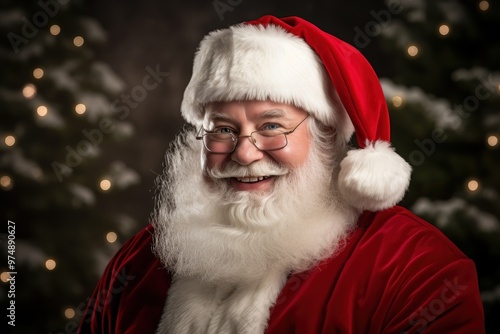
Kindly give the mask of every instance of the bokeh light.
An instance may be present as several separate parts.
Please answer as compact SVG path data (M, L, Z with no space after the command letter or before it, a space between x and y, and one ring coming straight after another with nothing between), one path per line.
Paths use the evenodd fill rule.
M5 283L8 282L9 278L10 278L10 274L7 272L2 272L0 275L0 280Z
M49 30L52 35L57 36L61 31L61 29L59 25L52 25Z
M52 259L48 259L47 261L46 259L45 265L46 269L51 270L55 269L56 265L56 261Z
M79 47L83 45L84 44L84 40L83 37L79 36L76 36L73 40L73 44L77 47Z
M449 26L445 24L441 24L443 25L440 25L438 31L439 29L439 33L443 36L445 36L449 34L450 30Z
M419 50L417 46L415 45L411 45L407 48L407 52L409 56L413 57L417 56L417 55L419 52Z
M28 84L23 87L22 93L24 97L29 99L33 98L36 94L36 87L32 84Z
M70 319L74 318L75 314L76 314L74 309L72 308L66 308L64 311L64 316L68 319Z
M101 180L100 184L100 188L104 191L106 191L110 189L111 187L111 183L108 179L105 179Z
M14 145L16 141L15 137L11 135L7 135L4 140L5 144L10 147Z
M107 242L112 243L116 242L117 238L117 234L114 232L110 232L106 234L106 238Z
M38 116L42 117L47 115L48 111L47 107L46 107L42 105L37 108L37 112Z
M468 190L472 192L474 192L478 190L479 188L479 182L477 180L473 179L472 179L468 181L467 186Z
M34 78L39 79L43 77L44 73L43 69L39 68L35 68L37 69L34 69L33 74Z
M402 106L403 104L403 98L401 96L397 95L392 98L392 102L393 106L397 108Z
M489 137L488 135L487 142L490 147L494 147L497 146L499 141L497 136L493 135L490 135Z
M84 104L80 103L75 106L75 111L76 113L82 115L80 114L84 114L86 110L86 106Z
M5 190L10 190L13 186L13 182L10 176L6 175L4 175L0 177L0 186Z
M488 10L490 5L488 1L487 1L484 0L479 2L479 6L480 10L485 11L487 11Z

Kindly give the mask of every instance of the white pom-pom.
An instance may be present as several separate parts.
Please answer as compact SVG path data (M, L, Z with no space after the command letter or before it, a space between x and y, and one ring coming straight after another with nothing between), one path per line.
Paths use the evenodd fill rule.
M341 163L341 170L339 176L339 189L349 204L363 210L377 211L392 207L402 199L409 185L411 170L411 166L395 152L388 142L382 141L378 141L367 144L366 148L349 151L347 157L345 157Z

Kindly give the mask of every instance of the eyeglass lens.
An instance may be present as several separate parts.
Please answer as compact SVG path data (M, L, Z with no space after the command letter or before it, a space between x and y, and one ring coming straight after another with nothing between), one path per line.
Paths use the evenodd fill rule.
M252 141L257 148L261 150L274 150L282 148L286 146L287 142L286 136L283 133L274 131L258 131L251 134ZM203 137L204 144L209 151L216 153L228 153L234 150L237 140L230 134L213 134L205 134Z

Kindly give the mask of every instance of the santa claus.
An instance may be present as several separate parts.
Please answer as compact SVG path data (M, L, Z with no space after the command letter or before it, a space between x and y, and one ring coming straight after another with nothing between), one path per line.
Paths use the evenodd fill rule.
M202 41L195 57L192 77L185 91L181 108L183 117L193 126L182 131L167 153L165 171L158 181L157 203L151 224L127 242L110 262L83 314L79 332L85 333L421 333L483 333L484 320L474 264L437 229L396 204L402 199L409 183L411 167L390 147L388 110L378 78L367 61L355 48L298 17L282 18L266 16L257 20L210 33ZM349 145L353 132L357 140L357 149Z

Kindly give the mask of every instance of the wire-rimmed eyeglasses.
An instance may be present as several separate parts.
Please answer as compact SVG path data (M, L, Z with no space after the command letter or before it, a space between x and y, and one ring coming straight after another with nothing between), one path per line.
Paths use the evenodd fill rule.
M292 130L284 132L278 129L274 130L263 130L253 131L250 135L244 136L235 136L234 134L230 133L209 132L201 127L197 134L196 139L198 140L202 140L205 148L212 153L228 154L234 152L239 139L242 138L249 138L256 148L262 151L270 151L282 149L288 144L287 136L295 131L309 116L308 114L302 121L295 126ZM202 131L206 131L203 135L199 135Z

